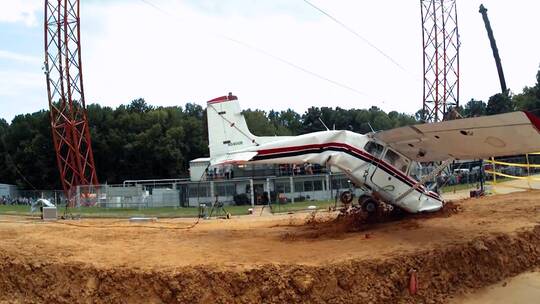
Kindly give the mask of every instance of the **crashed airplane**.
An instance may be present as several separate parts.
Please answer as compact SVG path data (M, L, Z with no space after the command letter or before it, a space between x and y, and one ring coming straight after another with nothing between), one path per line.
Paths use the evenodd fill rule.
M431 212L441 209L445 203L439 194L429 190L425 185L426 181L431 179L454 160L477 159L501 156L522 154L540 150L540 119L528 112L515 112L497 115L407 126L384 131L363 134L342 130L330 130L310 133L298 136L277 136L261 137L253 135L249 130L239 104L237 97L231 94L207 101L209 146L211 165L256 163L277 164L301 164L308 163L336 167L345 173L356 186L362 187L366 194L361 196L358 203L367 213L376 212L380 201L410 213ZM419 178L415 176L420 163L442 162L440 166L429 175Z

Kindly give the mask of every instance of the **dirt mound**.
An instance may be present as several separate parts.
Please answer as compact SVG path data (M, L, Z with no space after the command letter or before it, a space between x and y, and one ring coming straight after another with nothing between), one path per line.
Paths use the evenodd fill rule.
M462 212L462 207L457 203L453 202L449 202L444 205L442 209L436 212L427 213L411 214L400 212L390 212L386 214L371 218L361 210L336 214L321 214L314 212L307 216L302 229L298 229L293 232L289 231L282 234L280 238L283 241L290 241L328 238L332 239L344 237L347 233L366 232L365 237L370 238L369 230L377 228L377 224L395 222L399 222L400 227L407 229L412 229L417 228L421 225L415 220L442 217L450 217L455 214Z
M287 214L264 217L237 217L227 220L201 220L195 227L191 219L178 219L138 225L123 221L82 219L71 225L0 216L0 303L101 303L306 303L418 303L445 302L450 295L495 282L539 265L540 235L540 191L493 196L462 201L455 205L447 205L440 213L409 216L398 221L379 223L357 229L345 219L335 222L335 213L320 212L306 220L305 214ZM408 295L409 271L417 270L419 285L418 295Z
M0 251L0 301L10 300L31 303L85 303L96 302L119 303L351 303L441 303L446 301L447 295L473 288L481 287L540 265L540 226L513 235L498 234L477 238L467 243L410 254L388 259L353 260L321 266L289 265L278 265L272 264L241 270L208 265L192 267L181 267L166 271L148 271L124 267L110 268L99 268L81 263L45 263L34 260L26 261L14 258ZM408 292L410 269L417 270L419 285L418 293L412 297Z

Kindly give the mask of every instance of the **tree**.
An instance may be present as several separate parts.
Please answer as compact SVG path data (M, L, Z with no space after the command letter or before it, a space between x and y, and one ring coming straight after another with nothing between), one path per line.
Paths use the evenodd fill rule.
M463 110L463 116L466 117L473 117L482 116L486 114L486 105L483 101L479 100L471 99L465 106Z
M140 98L133 100L128 107L128 111L132 112L141 113L145 113L151 110L152 110L152 106L148 105L145 100L146 99Z
M424 109L419 109L415 114L414 116L416 120L424 122L427 118L428 114L428 111Z
M248 109L242 112L246 119L247 124L252 134L259 136L273 136L277 135L276 133L276 129L273 124L269 120L265 111L259 110L254 110Z
M486 114L488 115L492 115L510 112L513 111L513 104L512 100L508 94L506 93L499 93L490 97L486 108Z
M537 82L535 86L531 87L525 87L522 93L517 95L513 96L513 100L518 110L527 111L538 111L540 108L540 68L536 76Z
M121 105L115 108L101 106L97 104L88 104L87 111L98 178L101 183L118 184L128 179L175 178L188 175L189 160L208 155L208 145L206 111L200 105L188 103L183 107L151 107L141 98L133 101L128 105ZM0 182L17 183L25 188L60 189L60 185L55 153L52 142L48 110L34 113L16 116L10 124L0 119ZM376 106L369 109L348 109L325 107L319 108L311 107L302 115L292 110L267 112L259 110L248 110L244 112L249 129L257 136L292 135L325 130L319 118L331 128L366 133L371 131L369 124L380 130L416 123L415 117L394 111L387 114Z

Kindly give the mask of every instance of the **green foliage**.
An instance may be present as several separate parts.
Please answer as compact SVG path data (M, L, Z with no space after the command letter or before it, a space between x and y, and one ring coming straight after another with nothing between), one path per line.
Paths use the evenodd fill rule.
M474 117L486 115L486 105L483 101L479 100L471 99L465 106L462 111L460 111L464 117Z
M537 82L535 86L531 87L525 87L522 93L517 95L513 96L513 100L515 104L517 109L524 111L538 111L540 108L540 69L536 76Z
M265 111L248 109L242 112L245 117L251 132L259 136L273 136L277 135L276 132L276 127L272 124L267 115Z
M513 111L514 107L511 97L506 93L499 93L490 97L486 108L486 114L488 115L492 115L510 112Z
M137 99L126 105L119 106L115 109L94 104L87 105L87 111L98 177L101 183L120 183L128 179L175 178L188 175L189 160L208 155L206 112L200 105L188 103L183 107L152 107L143 99ZM33 187L47 189L60 188L55 152L53 148L48 111L42 111L31 114L19 115L10 124L0 119L0 137L5 144L0 144L0 182L15 183L27 188ZM251 132L256 135L274 136L295 135L311 132L325 130L318 117L330 128L349 130L362 133L371 132L370 124L376 131L416 123L412 116L394 111L387 114L376 106L369 109L348 109L324 107L320 108L312 107L301 115L290 109L282 111L245 110L244 114Z

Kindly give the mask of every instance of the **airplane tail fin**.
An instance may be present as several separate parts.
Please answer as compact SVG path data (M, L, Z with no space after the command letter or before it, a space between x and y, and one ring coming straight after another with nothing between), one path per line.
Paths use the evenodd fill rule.
M259 137L253 135L249 130L245 119L241 112L240 106L237 97L229 93L229 95L216 98L207 102L207 110L208 130L210 157L213 160L224 156L232 152L259 145Z

